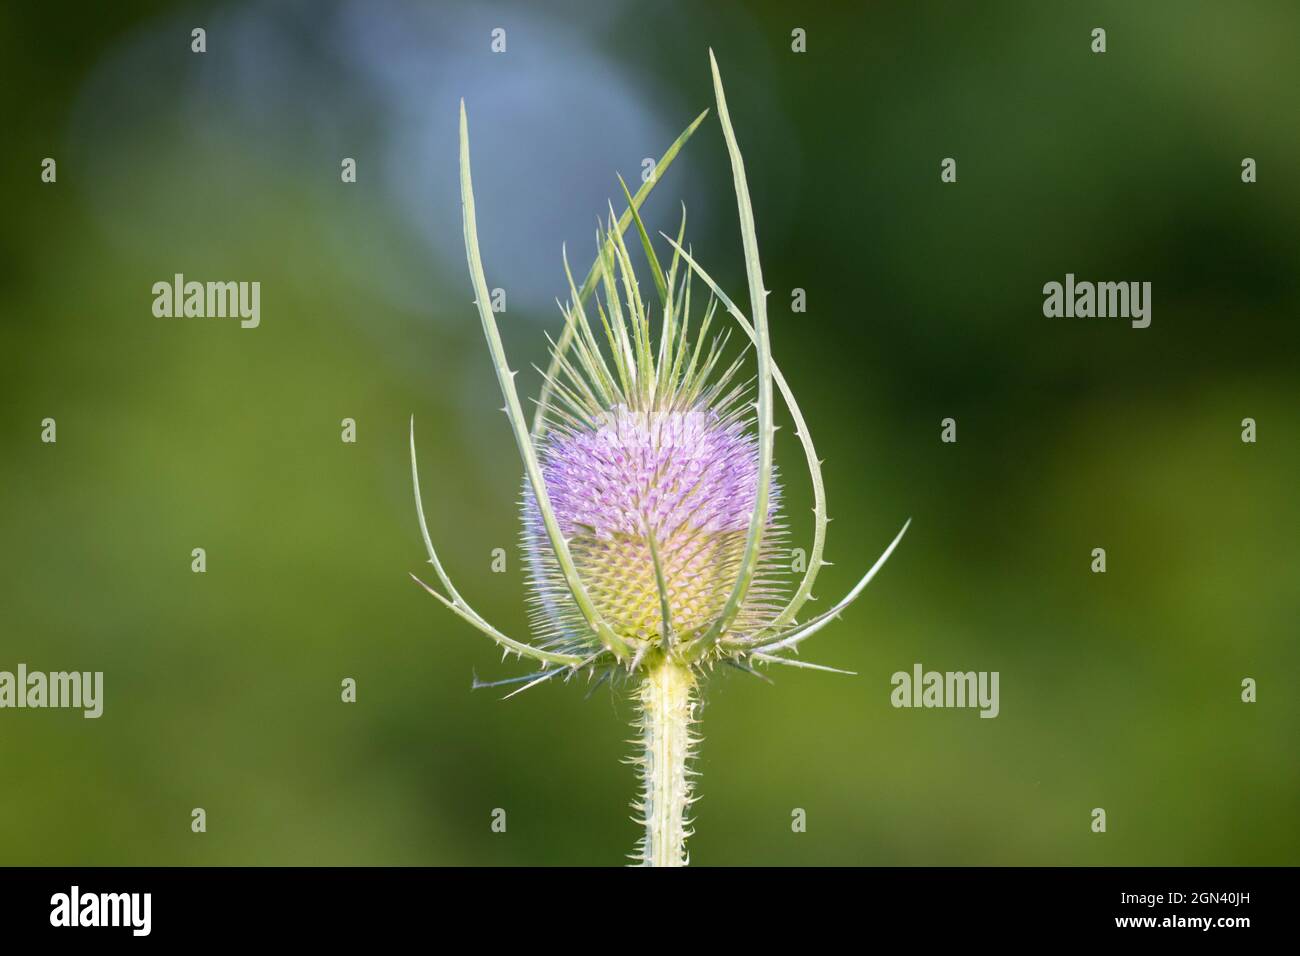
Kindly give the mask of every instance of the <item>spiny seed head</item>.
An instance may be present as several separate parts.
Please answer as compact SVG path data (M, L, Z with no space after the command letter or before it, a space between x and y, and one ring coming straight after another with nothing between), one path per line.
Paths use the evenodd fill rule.
M735 583L755 505L759 474L758 444L749 423L707 407L634 411L622 404L596 415L588 428L550 433L541 450L542 471L550 501L578 571L598 612L617 634L633 646L666 644L665 640L688 642L716 621ZM590 641L583 617L574 606L548 540L532 489L525 486L523 501L523 541L533 587L534 627L545 641L568 647ZM779 487L773 481L757 573L731 629L748 633L771 619L783 586L778 562L784 529L779 524Z

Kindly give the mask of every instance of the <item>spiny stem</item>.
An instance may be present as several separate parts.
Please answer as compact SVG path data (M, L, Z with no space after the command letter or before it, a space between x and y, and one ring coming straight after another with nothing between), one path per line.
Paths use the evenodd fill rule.
M690 669L664 654L648 665L640 692L642 742L645 749L639 760L644 793L637 807L644 815L645 833L638 856L643 864L649 866L684 866L687 861L684 842L690 834L686 811L692 801L687 766L697 740L690 732L694 711L695 679Z

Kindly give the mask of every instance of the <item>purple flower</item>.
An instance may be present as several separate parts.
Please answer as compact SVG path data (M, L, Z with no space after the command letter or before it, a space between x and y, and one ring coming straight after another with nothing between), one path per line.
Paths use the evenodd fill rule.
M552 431L541 450L541 470L558 523L577 568L599 613L620 636L631 642L661 642L664 626L652 541L663 577L674 638L689 642L717 619L735 579L757 494L759 464L757 442L750 423L706 409L635 412L620 404L583 431ZM573 602L550 545L532 489L525 483L523 502L523 543L533 587L534 632L549 646L581 647L596 640ZM784 542L784 529L779 523L779 487L773 482L756 577L731 628L740 635L769 622L779 612L784 582L778 553Z

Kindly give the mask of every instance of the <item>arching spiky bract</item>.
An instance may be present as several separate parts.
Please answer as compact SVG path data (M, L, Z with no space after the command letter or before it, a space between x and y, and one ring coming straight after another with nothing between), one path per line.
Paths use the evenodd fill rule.
M743 161L732 127L716 60L710 48L709 55L718 112L732 167L754 324L757 360L757 425L760 462L758 483L743 556L734 585L723 609L709 629L687 649L687 660L696 661L711 651L712 647L733 625L752 583L760 552L771 486L775 430L773 423L771 357L766 310L767 291L763 283L754 220Z
M419 527L445 595L421 582L441 603L510 652L539 661L536 674L474 686L520 685L507 697L552 679L584 672L599 684L620 673L640 680L642 797L637 805L646 832L636 859L654 865L684 864L694 715L702 676L719 661L756 675L756 664L774 664L849 673L784 656L839 614L858 596L896 547L908 525L843 601L801 625L797 620L824 561L826 510L820 463L793 392L771 357L762 274L746 177L716 62L710 52L718 114L732 166L749 289L752 323L697 262L685 243L685 209L666 272L638 212L658 176L633 195L619 180L628 208L620 218L611 207L596 236L597 258L580 288L562 254L570 300L560 305L565 325L552 353L531 430L527 427L490 305L478 246L465 111L461 106L461 180L467 257L481 321L525 473L522 539L530 578L533 643L517 641L492 628L457 592L434 551L421 510ZM773 387L781 392L807 459L814 500L814 542L804 577L789 600L783 560L786 536L773 457ZM715 329L719 302L751 341L756 372L751 380L741 376L750 350L726 359L729 330ZM623 233L634 223L654 287L654 302L641 289ZM660 160L660 175L704 117L702 113ZM692 289L697 275L709 291L694 326ZM412 431L412 477L420 504Z
M641 205L666 172L682 148L710 112L706 109L700 113L665 152L655 165L656 174L645 181L629 202L628 207L618 221L619 234L625 232L631 223L633 214ZM544 381L535 412L532 430L533 440L538 440L544 435L547 425L546 413L550 405L550 388L548 381ZM593 264L587 275L580 290L575 292L573 301L580 307L594 292L598 279L600 260ZM558 372L557 361L564 356L572 341L573 329L567 325L554 349L554 358L545 378L550 381ZM568 277L571 288L574 282L571 273Z

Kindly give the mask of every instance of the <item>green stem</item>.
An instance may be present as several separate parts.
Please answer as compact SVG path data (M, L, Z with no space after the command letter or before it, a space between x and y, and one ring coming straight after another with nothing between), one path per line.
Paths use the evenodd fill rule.
M690 669L666 655L649 663L640 691L641 728L644 751L639 761L644 794L636 807L643 813L645 832L639 855L641 862L648 866L686 866L685 840L690 834L687 808L692 801L687 766L697 740L690 732L694 711L695 679Z

